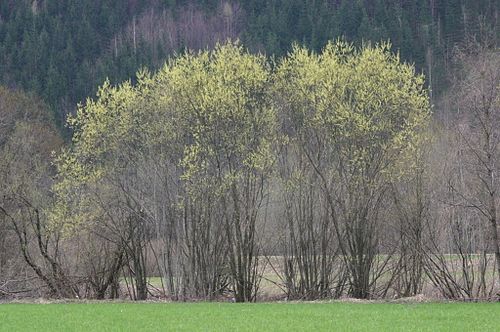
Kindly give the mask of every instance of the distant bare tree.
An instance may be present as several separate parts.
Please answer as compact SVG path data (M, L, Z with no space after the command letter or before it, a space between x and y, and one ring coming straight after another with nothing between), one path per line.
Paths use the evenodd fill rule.
M158 65L162 64L166 55L183 49L196 50L212 48L219 42L224 42L228 40L236 40L239 36L242 29L242 18L244 14L240 4L236 2L222 1L214 13L206 13L192 2L177 9L175 13L170 10L155 11L153 7L134 19L124 30L113 38L109 50L117 56L121 50L129 47L135 51L145 44L152 49L154 63Z
M500 286L500 224L498 211L500 202L500 183L498 178L500 167L500 59L497 48L488 43L487 39L474 42L463 49L457 51L456 58L460 67L458 73L454 89L456 93L455 104L458 114L456 125L460 149L459 153L464 155L464 162L461 169L470 180L468 181L473 191L465 192L453 182L450 182L450 188L457 197L455 205L473 209L486 223L484 228L487 241L488 250L495 255L497 280Z
M19 251L25 262L48 289L51 296L64 297L73 297L78 294L78 290L68 274L67 266L62 262L62 250L59 246L61 234L60 230L49 226L47 215L47 210L52 201L51 187L53 170L51 170L50 159L52 149L58 148L62 142L50 126L39 119L16 120L14 130L0 150L0 178L2 185L0 192L0 214L4 224L15 234L19 247Z

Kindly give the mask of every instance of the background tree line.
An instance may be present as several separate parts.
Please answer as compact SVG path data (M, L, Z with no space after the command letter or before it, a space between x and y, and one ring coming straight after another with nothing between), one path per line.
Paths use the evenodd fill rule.
M185 49L201 49L229 38L239 38L251 51L263 51L270 55L283 56L289 51L291 43L298 42L319 52L330 41L342 36L359 44L362 40L371 41L391 40L394 50L398 50L405 61L415 63L417 70L426 74L428 84L434 93L441 93L449 84L447 78L452 64L450 60L453 46L465 40L467 35L477 33L482 23L491 26L498 41L498 0L430 0L412 1L390 0L328 0L314 1L298 0L288 1L268 0L236 1L206 0L202 1L176 0L79 1L59 0L27 0L17 1L5 0L0 3L0 79L3 85L34 92L49 105L59 126L64 124L66 115L71 112L76 104L95 94L96 88L108 78L114 85L134 76L139 68L159 69L168 56Z
M500 71L498 49L491 45L491 35L455 49L454 111L432 115L425 78L391 51L390 44L356 46L342 41L327 44L319 53L296 44L288 55L278 60L250 52L238 44L216 45L212 51L188 52L170 59L157 72L138 71L136 80L114 85L107 81L99 88L96 99L88 99L68 121L73 130L72 142L65 147L44 110L46 106L34 97L4 89L0 90L1 159L0 242L0 292L5 296L19 295L91 298L113 298L124 296L140 300L153 296L180 300L232 296L237 301L254 301L263 296L262 282L273 283L289 299L405 297L419 294L456 299L497 299L500 285L500 260L498 210ZM149 282L151 276L160 277L160 285Z

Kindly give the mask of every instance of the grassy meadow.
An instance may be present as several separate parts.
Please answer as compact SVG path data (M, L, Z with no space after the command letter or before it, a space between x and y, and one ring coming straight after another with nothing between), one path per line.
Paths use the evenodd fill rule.
M403 304L381 303L270 303L250 304L214 303L91 303L15 304L0 304L0 331L500 331L500 303L427 303Z

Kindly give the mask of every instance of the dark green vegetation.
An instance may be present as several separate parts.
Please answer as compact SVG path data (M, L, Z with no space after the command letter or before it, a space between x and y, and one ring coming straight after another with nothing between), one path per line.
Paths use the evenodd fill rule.
M22 304L0 305L1 331L162 331L325 331L416 331L497 331L500 325L500 304L466 304L462 303L422 304L354 304L349 303L237 304L206 303L188 304L140 304L118 303L105 304L90 303L88 304L54 304L40 305Z
M450 66L449 60L453 46L478 31L481 20L495 30L498 38L498 0L429 0L411 1L389 0L321 0L317 1L301 0L201 1L179 0L129 0L125 1L63 0L5 0L0 3L0 82L11 87L18 87L35 92L51 105L60 125L65 114L74 108L75 104L94 94L98 85L108 76L115 83L128 79L141 67L158 68L169 55L186 48L201 48L213 46L216 39L240 38L248 48L280 56L289 51L292 42L298 42L313 50L321 50L328 40L343 36L353 42L391 40L395 50L399 50L404 60L416 63L418 70L426 73L434 91L442 91L446 84L445 76Z

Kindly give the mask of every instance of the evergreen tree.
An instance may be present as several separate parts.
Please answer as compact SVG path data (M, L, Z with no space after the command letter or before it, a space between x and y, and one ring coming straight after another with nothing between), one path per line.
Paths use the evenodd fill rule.
M35 11L31 1L0 1L0 83L8 86L24 88L44 97L49 105L56 110L61 108L62 100L66 105L74 105L95 93L95 89L108 77L115 83L131 78L139 67L156 68L175 51L180 51L190 46L180 31L176 31L177 49L167 49L158 41L138 40L139 47L133 47L127 38L118 39L115 47L115 38L126 30L129 24L147 10L158 12L169 10L176 17L181 14L184 6L195 6L208 17L213 17L217 21L221 4L220 0L199 0L195 5L189 0L133 0L121 2L112 0L49 0L41 1ZM480 30L480 21L484 20L495 34L496 42L500 37L497 20L499 0L420 0L416 1L384 0L240 0L239 36L245 46L254 51L259 51L280 57L289 52L292 44L296 42L316 51L321 50L328 41L343 37L353 42L390 40L395 50L399 51L404 60L416 64L417 69L432 77L435 94L446 87L445 77L448 59L454 46L463 41L467 34L477 34Z

